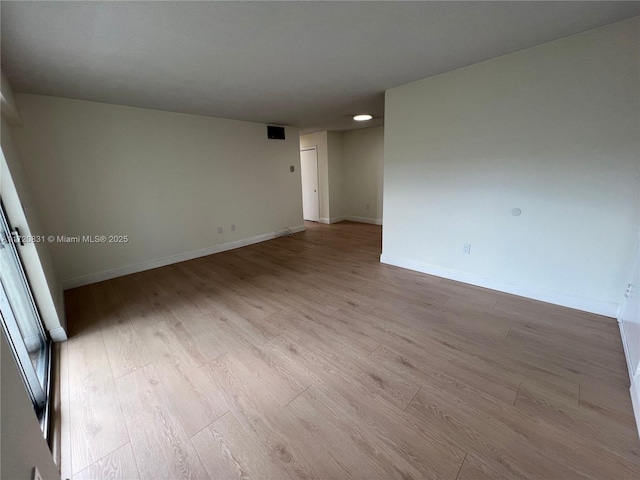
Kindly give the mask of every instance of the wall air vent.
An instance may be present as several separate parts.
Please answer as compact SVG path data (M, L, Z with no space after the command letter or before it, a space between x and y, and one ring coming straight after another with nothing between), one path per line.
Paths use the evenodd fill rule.
M268 139L273 139L284 140L285 138L285 129L284 127L272 126L267 126L267 133Z

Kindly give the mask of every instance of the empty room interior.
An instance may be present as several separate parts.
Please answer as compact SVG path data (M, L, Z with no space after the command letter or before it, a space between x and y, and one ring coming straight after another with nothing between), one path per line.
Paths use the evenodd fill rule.
M640 471L640 1L429 2L1 1L1 153L0 312L2 316L1 363L0 478L9 480L152 479L416 479L468 480L519 479L639 479Z

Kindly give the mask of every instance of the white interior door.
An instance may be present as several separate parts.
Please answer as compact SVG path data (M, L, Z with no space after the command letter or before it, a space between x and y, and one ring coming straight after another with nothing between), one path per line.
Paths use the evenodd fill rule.
M319 221L318 166L316 146L312 148L301 150L301 171L302 187L303 209L303 219L313 221Z

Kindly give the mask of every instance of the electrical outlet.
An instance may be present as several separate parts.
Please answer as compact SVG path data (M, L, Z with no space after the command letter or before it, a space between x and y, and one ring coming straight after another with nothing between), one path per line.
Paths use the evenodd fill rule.
M236 225L234 224L230 226L230 230L232 231L236 231Z
M291 173L295 172L295 166L291 165L290 167L290 171Z
M224 233L223 232L223 227L218 227L217 229L217 233L220 234Z
M631 296L632 290L632 284L627 284L627 286L625 290L624 296L625 298L629 298Z
M37 467L34 467L33 470L32 480L44 480L39 472Z
M366 210L369 210L370 208L370 204L366 204Z
M471 244L466 243L464 244L463 245L463 254L470 254L471 252Z

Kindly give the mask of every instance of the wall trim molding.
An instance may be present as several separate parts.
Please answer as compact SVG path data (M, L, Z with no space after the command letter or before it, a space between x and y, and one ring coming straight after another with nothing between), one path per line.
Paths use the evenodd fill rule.
M350 216L346 216L345 215L344 220L356 222L360 223L364 223L378 225L382 225L382 218L372 218L366 217Z
M519 296L571 308L610 317L616 318L619 308L619 304L598 299L574 296L551 290L529 285L520 285L484 277L477 275L398 257L393 257L383 253L379 258L382 263L420 272L469 284Z
M370 218L366 217L350 216L341 216L328 218L323 217L319 218L319 223L325 224L329 224L338 223L344 221L351 221L361 223L373 224L378 225L382 225L382 219Z
M131 274L189 260L246 246L274 239L284 235L285 229L279 231L271 232L230 242L160 258L126 266L86 275L62 281L62 285L65 290L95 283ZM290 233L297 233L305 230L304 225L287 228Z
M338 216L340 217L333 217L329 218L323 217L319 218L319 223L326 224L331 224L340 222L345 220L347 218L343 216Z

